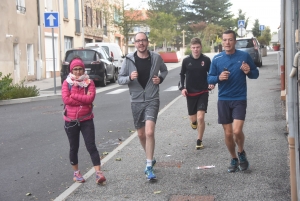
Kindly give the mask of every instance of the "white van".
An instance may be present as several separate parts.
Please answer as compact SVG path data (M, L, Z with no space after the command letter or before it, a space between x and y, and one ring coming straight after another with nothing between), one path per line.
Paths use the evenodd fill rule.
M120 70L123 60L123 54L119 45L115 43L110 43L96 42L94 43L88 43L84 46L87 47L99 47L99 46L103 47L104 50L105 48L107 55L108 55L113 58L114 63Z

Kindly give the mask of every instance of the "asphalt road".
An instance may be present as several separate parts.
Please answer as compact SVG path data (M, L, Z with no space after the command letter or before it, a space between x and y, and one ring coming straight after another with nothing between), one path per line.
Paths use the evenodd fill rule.
M56 99L10 105L0 106L1 133L0 138L0 156L1 160L0 167L0 200L6 201L33 200L51 200L55 198L73 183L72 178L73 172L69 163L68 154L69 144L63 126L62 112L63 108L61 98ZM98 93L94 102L95 106L94 111L95 116L94 120L96 129L96 142L99 152L102 157L104 152L109 152L130 136L134 130L130 107L129 95L128 91L118 94L106 94L117 89L127 89L127 86L117 86L116 88ZM164 91L170 87L176 87L179 79L179 68L169 71L167 78L160 86L161 103L160 107L161 109L175 98L180 95L179 91ZM79 154L79 168L84 175L88 170L92 168L92 164L81 137L81 144ZM32 196L25 196L28 192Z

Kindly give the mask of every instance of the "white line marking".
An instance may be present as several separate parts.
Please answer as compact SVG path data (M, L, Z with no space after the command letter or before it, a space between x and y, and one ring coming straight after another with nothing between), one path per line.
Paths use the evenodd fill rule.
M170 87L163 91L179 91L178 86L174 86Z
M119 94L123 92L128 90L128 88L126 89L119 89L112 91L106 94Z
M111 152L103 159L101 161L101 166L102 166L118 153L118 152L131 142L136 136L137 138L137 132L135 132L121 144ZM67 198L70 194L78 188L83 183L73 183L70 187L57 197L54 201L62 201ZM162 109L158 114L159 117L162 113L163 113L172 105L179 99L183 97L182 95L181 95L177 97ZM83 176L85 180L87 179L95 173L95 172L94 168L92 168L84 175Z

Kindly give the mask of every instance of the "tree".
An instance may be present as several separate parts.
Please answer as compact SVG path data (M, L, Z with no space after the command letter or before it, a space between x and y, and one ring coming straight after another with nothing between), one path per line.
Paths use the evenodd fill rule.
M191 5L189 7L190 11L188 12L187 19L190 22L198 22L203 21L209 24L209 23L213 23L218 25L222 25L222 22L229 19L233 17L233 16L229 10L229 9L232 5L229 1L229 0L193 0Z
M259 40L260 44L265 45L269 45L269 44L271 40L271 31L269 27L266 27L265 30L262 31L262 35L258 37L258 42Z
M252 29L252 33L254 37L256 37L260 36L260 32L259 27L260 23L259 25L259 20L257 19L255 19L254 27Z
M151 43L161 44L165 44L165 48L168 43L170 43L174 42L174 39L177 34L176 30L177 26L177 18L171 14L169 14L162 12L158 12L156 13L152 13L150 17L148 19L148 24L150 27L150 33L149 38L151 41Z
M146 13L143 12L146 10L133 10L132 8L128 10L125 10L123 6L122 10L119 10L118 16L117 20L114 20L114 24L121 28L121 32L123 36L124 34L125 44L125 56L128 52L128 48L129 34L136 25L146 25L146 21L147 17Z
M184 8L186 4L184 0L150 0L148 1L149 11L152 12L163 12L167 14L172 14L175 16L182 16L184 11Z

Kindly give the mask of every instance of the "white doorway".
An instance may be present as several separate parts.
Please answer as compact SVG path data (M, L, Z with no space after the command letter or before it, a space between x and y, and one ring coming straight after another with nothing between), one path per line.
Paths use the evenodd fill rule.
M54 73L53 58L53 52L52 37L48 36L45 36L45 53L46 71L46 78L51 78L51 74ZM57 71L61 68L58 66L57 49L57 37L54 36L54 41L55 61L55 71Z

